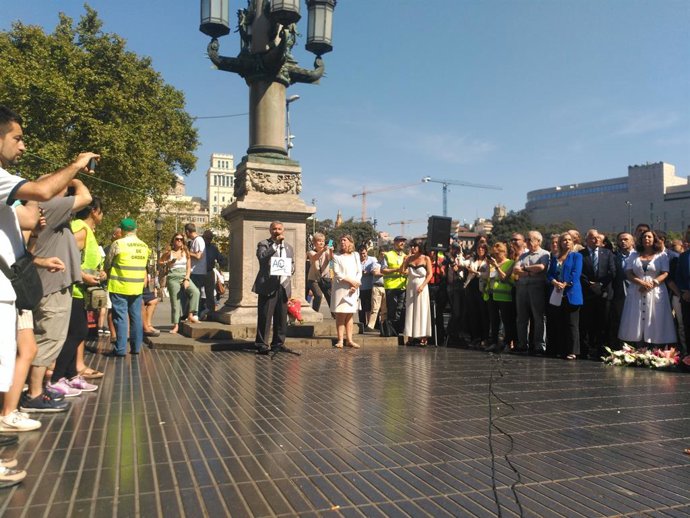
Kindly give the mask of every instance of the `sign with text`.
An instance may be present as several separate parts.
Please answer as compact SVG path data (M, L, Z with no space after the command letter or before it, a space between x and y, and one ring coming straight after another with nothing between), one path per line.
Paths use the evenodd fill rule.
M270 275L275 276L291 276L292 272L292 258L284 257L272 257L270 264Z

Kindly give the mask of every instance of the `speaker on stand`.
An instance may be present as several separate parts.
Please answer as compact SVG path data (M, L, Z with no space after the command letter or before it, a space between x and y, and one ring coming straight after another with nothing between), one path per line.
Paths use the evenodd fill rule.
M428 221L427 236L427 251L445 252L448 251L450 244L451 218L442 216L431 216ZM436 305L436 293L430 298L432 323L432 336L435 346L438 346ZM436 260L438 263L438 254Z

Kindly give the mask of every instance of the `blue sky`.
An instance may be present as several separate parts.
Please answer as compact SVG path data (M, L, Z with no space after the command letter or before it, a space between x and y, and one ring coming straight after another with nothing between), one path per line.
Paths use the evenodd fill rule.
M317 201L319 218L334 218L339 208L345 217L360 217L362 197L352 198L352 193L418 182L423 176L502 186L502 191L449 187L449 216L472 222L477 216L490 217L493 206L500 203L515 211L524 207L528 190L627 175L627 165L663 161L676 165L678 176L690 176L690 3L686 0L339 0L334 17L334 51L325 56L327 74L320 85L295 85L287 92L302 97L291 106L292 132L296 137L292 156L303 166L303 199ZM194 0L91 0L104 22L104 30L124 36L131 51L150 57L167 82L185 92L189 114L199 116L247 113L247 87L239 76L214 70L204 53L209 39L198 31L199 3ZM417 186L368 195L368 216L377 218L379 228L397 234L401 228L387 222L406 220L419 221L407 226L407 233L423 233L428 215L442 214L441 184L421 184ZM187 180L188 193L205 197L205 174L211 152L233 152L238 163L247 148L247 116L197 121L200 137L197 169ZM83 0L0 0L0 29L7 30L14 19L53 30L60 10L77 19L83 12ZM221 38L221 54L235 56L240 48L237 33ZM294 52L302 66L310 67L314 57L303 49L303 38ZM245 0L231 1L231 13L246 5ZM300 31L306 33L304 7Z

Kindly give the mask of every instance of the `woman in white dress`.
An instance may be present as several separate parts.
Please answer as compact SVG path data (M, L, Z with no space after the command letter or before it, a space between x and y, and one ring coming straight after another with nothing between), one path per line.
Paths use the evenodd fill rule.
M406 257L401 266L401 273L407 274L406 304L404 334L404 340L407 345L411 345L413 339L418 339L420 347L426 346L428 337L432 335L430 303L428 286L433 274L432 265L430 257L422 253L422 248L420 240L413 240L410 245L410 254Z
M362 273L359 255L355 251L354 241L351 235L345 235L340 238L340 247L339 252L333 256L333 265L334 275L330 309L335 315L337 330L337 341L334 347L341 348L345 345L354 348L360 348L359 344L353 342L353 315L358 311L359 291Z
M626 263L626 275L630 283L625 301L618 335L619 339L629 343L653 344L659 346L674 344L677 340L668 293L664 282L669 273L669 258L663 251L663 245L654 231L647 231L640 235L636 244L636 251L631 253Z

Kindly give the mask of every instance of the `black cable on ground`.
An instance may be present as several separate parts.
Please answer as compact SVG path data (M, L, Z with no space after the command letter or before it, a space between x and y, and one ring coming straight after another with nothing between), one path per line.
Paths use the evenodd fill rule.
M491 367L488 391L489 415L489 429L488 433L489 447L491 458L491 468L492 490L497 508L497 517L502 518L502 510L498 495L496 484L496 476L495 455L493 443L493 428L508 438L510 445L503 457L516 476L515 481L510 488L519 511L519 516L523 518L524 512L515 487L522 482L521 475L509 458L509 454L514 450L514 439L511 434L505 431L496 424L496 420L505 417L514 413L515 409L511 404L503 400L494 390L494 376L496 372L500 380L504 375L501 366L503 362L503 356L499 354L497 355L490 355ZM492 399L493 398L510 409L510 411L494 417Z

